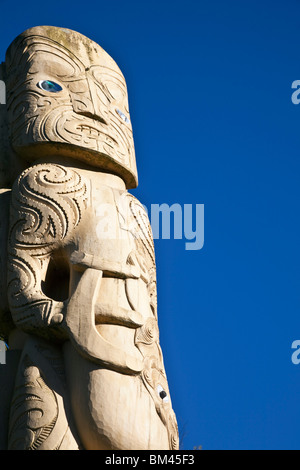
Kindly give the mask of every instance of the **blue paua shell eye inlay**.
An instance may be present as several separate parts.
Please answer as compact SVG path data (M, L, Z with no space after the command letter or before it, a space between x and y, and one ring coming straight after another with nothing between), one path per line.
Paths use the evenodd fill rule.
M38 87L45 91L56 93L62 91L62 87L58 84L55 82L48 80L42 80L38 82Z
M121 117L122 120L128 124L130 123L130 122L129 118L121 111L122 110L116 109L117 114Z

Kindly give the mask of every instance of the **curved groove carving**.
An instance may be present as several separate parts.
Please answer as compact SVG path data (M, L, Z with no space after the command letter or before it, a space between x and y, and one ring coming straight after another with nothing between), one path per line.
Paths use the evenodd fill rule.
M40 340L29 340L26 345L21 358L17 375L10 411L8 445L8 450L57 450L64 446L64 441L66 434L71 434L66 414L66 402L63 366L62 357L57 349ZM78 444L74 437L68 439L72 449L79 449Z
M66 242L80 222L88 203L88 191L87 184L79 173L70 168L55 164L38 164L23 172L13 186L11 206L11 217L8 248L8 260L9 264L8 277L8 297L11 311L15 323L27 331L36 331L42 329L41 334L47 336L44 326L50 326L54 314L62 314L63 304L52 300L44 294L41 285L52 253Z

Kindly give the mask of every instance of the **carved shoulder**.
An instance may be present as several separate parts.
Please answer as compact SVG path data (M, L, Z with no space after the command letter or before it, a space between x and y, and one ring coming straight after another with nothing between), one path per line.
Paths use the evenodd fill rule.
M72 231L79 223L87 204L88 194L87 183L78 172L70 168L56 164L38 164L24 171L16 181L13 187L12 194L11 214L9 242L11 248L29 250L40 250L44 253L52 249L54 244L58 244L70 235Z

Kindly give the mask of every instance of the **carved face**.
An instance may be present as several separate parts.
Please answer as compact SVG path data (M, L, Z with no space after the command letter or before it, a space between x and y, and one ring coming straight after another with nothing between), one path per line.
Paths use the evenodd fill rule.
M79 159L92 165L118 174L124 178L128 187L136 187L136 172L134 146L128 104L126 83L120 70L107 53L99 46L78 33L58 28L51 28L51 38L29 34L9 51L7 62L8 92L8 114L11 143L17 153L29 160L51 155L64 155ZM53 40L53 30L58 30L63 45Z

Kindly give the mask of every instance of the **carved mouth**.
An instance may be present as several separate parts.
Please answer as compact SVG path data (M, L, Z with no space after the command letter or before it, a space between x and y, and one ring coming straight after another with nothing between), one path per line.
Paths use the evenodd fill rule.
M77 128L81 135L93 139L99 139L103 140L103 136L105 138L105 142L109 144L109 143L113 144L118 145L117 141L114 138L100 130L95 127L90 126L81 124L81 125L77 126Z

